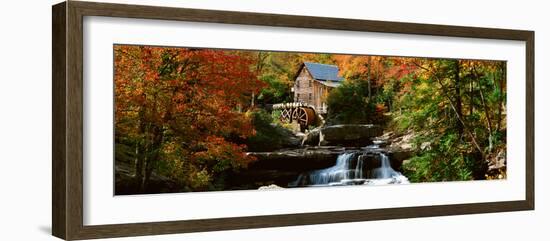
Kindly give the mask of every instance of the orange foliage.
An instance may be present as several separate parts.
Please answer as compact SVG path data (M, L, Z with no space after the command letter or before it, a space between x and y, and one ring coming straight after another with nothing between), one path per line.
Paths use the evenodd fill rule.
M235 139L243 139L252 135L254 131L250 119L246 117L242 111L248 107L251 96L258 93L263 86L251 69L252 59L225 51L204 49L175 48L140 46L116 45L114 49L115 63L115 118L117 135L124 138L132 138L146 146L162 145L163 141L182 143L186 150L179 153L189 153L190 162L201 163L199 159L208 156L235 162L225 166L239 167L247 165L252 159L244 155L247 146L234 143ZM203 170L204 165L197 168Z

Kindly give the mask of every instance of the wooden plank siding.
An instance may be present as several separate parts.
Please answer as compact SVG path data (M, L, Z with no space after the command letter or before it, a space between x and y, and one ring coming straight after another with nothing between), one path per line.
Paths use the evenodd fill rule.
M315 106L313 101L315 97L314 95L313 84L314 80L310 73L306 70L308 69L303 67L300 72L295 81L294 88L294 102L301 102L309 104Z
M294 85L294 102L302 102L310 105L314 107L316 111L322 114L326 113L326 99L331 88L322 84L317 80L314 79L305 66L303 66L300 72L296 78Z

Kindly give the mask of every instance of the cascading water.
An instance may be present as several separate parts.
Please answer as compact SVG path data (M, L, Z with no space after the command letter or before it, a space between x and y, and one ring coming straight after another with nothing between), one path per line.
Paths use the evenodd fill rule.
M384 153L379 153L380 161L380 167L372 169L370 172L370 179L367 184L373 185L390 184L402 184L409 183L408 179L399 172L395 171L391 166L390 158Z
M316 186L323 185L329 185L335 183L339 183L346 180L350 180L362 177L357 176L358 171L356 168L352 169L351 161L353 160L355 153L344 153L339 155L336 161L336 165L329 168L314 171L307 174L301 174L298 178L294 183L295 186L310 185ZM360 173L362 174L362 170Z
M289 183L289 187L308 186L329 186L352 185L360 185L364 184L368 185L397 184L409 183L408 179L400 173L394 170L391 166L390 158L384 153L379 151L378 146L374 145L368 147L364 150L343 153L338 156L335 165L331 167L314 171L300 175L294 182ZM366 161L367 156L377 158L380 162L380 166L369 171L365 172L368 169Z
M386 154L382 153L379 154L381 165L380 163L380 167L371 170L371 174L370 176L374 179L386 179L399 174L394 170L391 168L391 164L389 158Z

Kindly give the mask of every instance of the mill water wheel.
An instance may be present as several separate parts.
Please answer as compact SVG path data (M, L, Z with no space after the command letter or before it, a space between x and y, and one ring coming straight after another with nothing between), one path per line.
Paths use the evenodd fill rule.
M296 121L300 126L301 131L305 131L306 128L310 125L314 124L315 122L315 116L316 118L315 112L312 108L306 107L297 107L299 108L295 108L292 112L291 118L291 122Z
M292 116L292 120L296 120L300 125L305 125L305 126L309 125L314 124L315 118L315 113L313 109L306 107L299 107L294 110Z

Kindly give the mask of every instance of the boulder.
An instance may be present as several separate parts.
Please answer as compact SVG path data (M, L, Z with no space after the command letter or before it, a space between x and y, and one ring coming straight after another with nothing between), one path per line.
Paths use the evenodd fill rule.
M324 146L328 146L333 145L340 146L357 147L364 146L372 144L372 139L383 134L383 130L380 126L376 125L352 124L347 124L345 125L336 125L326 126L320 129L319 138L319 145Z
M271 152L249 152L247 155L255 156L257 160L250 164L248 168L239 171L231 174L227 179L229 188L235 190L250 189L256 189L261 186L277 185L285 188L289 183L295 181L298 176L302 173L325 168L335 165L338 155L346 150L341 147L316 147L305 147L298 149L287 149Z
M319 144L319 136L321 128L318 127L318 128L313 129L306 133L303 137L301 145L303 146L307 145L312 146L318 146Z
M379 149L374 149L370 151L366 151L357 158L362 160L365 164L366 170L370 170L381 166L381 162L380 155L382 153L386 154L389 158L390 163L391 167L395 170L400 170L404 160L408 159L412 156L412 152L408 150L394 149L387 149L377 148Z
M245 143L250 151L260 151L264 152L269 151L274 151L279 149L288 148L293 148L300 147L303 138L299 133L295 133L290 130L286 128L276 124L271 123L268 125L263 125L255 128L256 130L256 134L248 138Z
M282 145L284 148L289 148L300 147L301 145L303 136L302 136L298 134L294 135L288 135L284 142L283 141Z
M267 169L270 170L282 170L299 171L297 172L326 168L334 165L336 160L337 156L345 151L345 149L340 147L307 147L300 149L289 149L272 152L251 152L247 154L258 158L255 162L250 165L249 170Z
M416 134L415 132L409 131L408 132L402 135L393 135L393 132L392 134L388 139L391 144L390 147L394 149L406 150L410 150L414 149L413 146L413 139L415 138ZM431 143L428 143L424 144L423 142L422 146L427 149L430 148Z
M377 168L379 168L382 164L381 159L379 154L375 153L367 153L359 156L358 159L362 160L364 164L365 170L371 170ZM390 157L389 161L392 168L392 169L396 170L400 170L402 164L402 160L396 159L391 158L391 154L389 153L385 153Z
M294 171L270 170L256 169L252 170L248 169L249 170L242 170L236 173L232 173L226 180L226 184L230 190L242 190L257 189L263 186L278 185L276 186L286 187L289 183L293 181L299 176L300 172Z
M391 148L387 150L388 155L392 161L400 162L401 163L405 160L406 160L413 156L411 155L413 154L412 150L408 149Z

